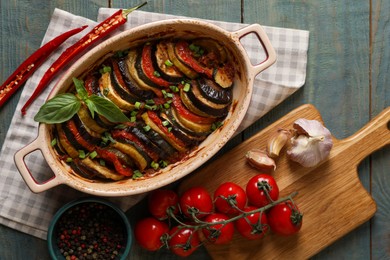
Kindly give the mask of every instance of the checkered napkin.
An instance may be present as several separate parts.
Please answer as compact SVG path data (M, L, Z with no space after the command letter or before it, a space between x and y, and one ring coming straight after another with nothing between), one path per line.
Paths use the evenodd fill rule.
M39 108L43 104L58 78L54 80L46 90L34 103L29 109L26 116L22 117L20 112L21 108L33 91L42 76L52 63L64 50L77 41L82 34L86 33L91 29L86 29L81 33L71 38L55 53L49 59L26 83L6 137L0 156L0 174L1 178L0 187L0 223L23 232L45 239L48 226L51 219L58 208L69 201L86 195L64 185L58 186L47 191L37 194L31 192L19 174L15 166L13 157L16 151L28 144L36 138L38 125L33 119ZM301 87L305 83L308 41L309 35L307 31L268 27L264 27L277 53L278 61L270 68L258 75L254 84L254 91L249 109L239 131L245 128L258 119ZM96 25L96 22L56 9L53 15L42 44L71 28L75 28L86 24L92 26ZM45 162L41 153L37 151L28 155L24 160L36 179L41 182L49 179L53 174ZM123 30L153 21L166 19L179 18L174 16L140 11L135 11L129 15L129 20L122 29ZM253 57L262 57L257 44L258 40L246 37L242 39L244 47L255 65L258 61ZM108 198L125 210L129 208L141 199L142 195L117 198ZM229 31L235 31L245 26L244 24L209 21ZM102 21L116 10L102 7L99 11L98 21Z

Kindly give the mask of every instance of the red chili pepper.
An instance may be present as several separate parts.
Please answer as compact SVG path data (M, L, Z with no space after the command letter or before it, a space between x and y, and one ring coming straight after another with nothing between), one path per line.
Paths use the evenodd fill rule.
M38 69L54 50L55 50L65 41L72 36L78 33L87 27L86 25L78 28L73 29L58 36L47 43L41 47L25 60L1 86L0 89L0 108L12 95L31 75L34 72Z
M31 104L48 85L53 78L58 72L62 68L77 55L82 52L94 43L99 39L107 35L116 29L127 21L127 16L133 11L141 7L147 3L145 3L129 9L124 10L120 9L111 16L106 19L95 27L87 34L83 37L77 42L62 53L60 56L51 66L45 73L39 83L32 95L25 104L22 109L22 114L25 115L27 109Z

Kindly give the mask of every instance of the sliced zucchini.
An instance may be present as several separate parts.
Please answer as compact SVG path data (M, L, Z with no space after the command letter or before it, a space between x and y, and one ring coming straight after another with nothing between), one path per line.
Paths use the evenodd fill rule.
M130 73L135 82L142 88L153 92L159 97L163 96L160 88L148 84L142 79L141 78L139 74L139 70L136 66L137 61L141 58L137 57L139 56L138 52L136 50L132 50L128 53L127 57L126 62Z
M216 68L213 73L213 77L216 83L223 88L231 88L233 85L235 73L234 65L233 67L230 63L228 63L224 65L224 66Z
M180 115L181 114L177 112L175 108L172 107L171 110L172 115L176 118L177 122L181 124L182 126L191 130L197 133L200 133L207 134L210 132L212 124L201 124L191 121Z
M128 64L126 61L126 57L122 58L120 58L117 62L118 68L122 75L122 77L126 85L126 86L130 93L131 93L137 97L145 100L154 98L155 95L153 91L141 88L133 79L130 73L129 69Z
M78 149L74 147L70 141L68 140L66 135L62 128L62 124L56 124L56 129L58 136L58 140L61 147L71 158L75 158L79 156L79 154Z
M109 72L105 72L101 77L99 81L100 90L106 98L110 99L110 100L120 108L124 110L130 111L134 110L135 106L122 98L115 90L113 86L111 81L111 77Z
M168 42L167 45L168 55L171 62L184 74L191 79L194 79L198 77L198 73L183 63L178 57L175 51L175 44L172 42Z
M154 66L163 79L164 79L174 84L180 82L184 80L184 76L171 61L168 54L168 47L166 42L165 41L161 41L154 45L153 46L153 54L152 58L154 65Z
M143 156L135 146L131 144L127 144L119 142L114 142L116 143L112 143L111 146L128 155L133 159L135 163L141 171L142 171L148 167L148 162L144 155Z
M87 126L88 128L97 133L101 134L107 130L106 128L102 127L98 124L96 122L91 116L89 111L87 107L83 104L82 105L78 112L77 113L79 117L83 124Z
M179 144L174 140L168 136L151 120L146 112L142 114L142 117L146 125L150 126L155 132L156 132L165 140L177 150L177 151L182 152L186 152L187 150L187 148L186 147Z
M196 81L192 81L192 85L189 91L187 92L186 93L188 98L198 109L206 114L208 114L215 117L222 117L226 115L227 115L230 105L231 104L219 104L212 102L208 100L202 96L197 85L198 84ZM184 92L184 89L180 91Z
M103 177L109 179L116 180L114 181L122 180L125 176L118 174L114 171L111 170L106 167L101 165L98 161L90 159L88 157L84 159L79 161L79 165L89 168L90 170Z

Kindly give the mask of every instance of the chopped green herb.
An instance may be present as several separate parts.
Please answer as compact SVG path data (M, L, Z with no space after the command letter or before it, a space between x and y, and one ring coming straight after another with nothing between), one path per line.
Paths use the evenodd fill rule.
M67 157L65 161L68 163L72 162L74 160L70 157Z
M130 122L136 122L136 116L131 116L130 118Z
M145 101L147 105L148 104L151 105L155 104L155 101L153 99L149 99Z
M168 109L169 107L170 109L170 103L167 102L163 104L164 108Z
M159 72L158 71L154 71L153 74L154 76L159 77L161 76Z
M168 166L168 162L163 160L162 159L159 163L161 168L164 168Z
M101 160L100 158L99 163L101 166L105 166L106 164L104 160L102 158Z
M183 89L183 91L188 92L189 91L191 87L190 83L185 83Z
M156 162L152 161L151 163L151 167L156 170L159 168L159 164Z
M79 154L79 158L82 159L86 158L86 154L84 150L78 150Z
M131 111L131 112L130 116L135 117L138 113L138 111L133 111L135 110Z
M89 156L92 160L93 159L98 155L96 151L94 151L90 153Z
M108 73L106 72L111 72L112 71L111 67L107 66L103 66L101 70L100 68L100 73L103 74Z
M169 67L173 66L173 63L168 59L164 62L165 64L165 65Z
M172 131L172 127L168 127L168 131L171 132Z
M146 132L150 131L151 127L149 125L145 125L143 128Z
M223 125L223 122L221 121L216 121L218 122L214 122L211 127L212 132L213 131L217 129Z
M103 142L106 144L108 144L109 141L113 143L116 143L116 140L112 138L111 134L108 132L104 132L103 136L101 137Z
M55 138L53 138L51 142L51 146L54 147L57 143L57 139Z
M165 126L171 125L170 124L170 122L166 120L164 121L162 121L162 125Z
M154 111L157 110L158 106L157 108L157 105L153 105L151 106L146 104L145 107L146 109Z
M140 109L141 105L141 103L137 101L137 103L136 101L134 105L136 109Z
M137 170L136 169L133 173L132 177L133 179L137 179L143 177L143 175L141 171Z
M179 89L177 86L173 85L169 87L172 91L176 93L177 91L178 93Z

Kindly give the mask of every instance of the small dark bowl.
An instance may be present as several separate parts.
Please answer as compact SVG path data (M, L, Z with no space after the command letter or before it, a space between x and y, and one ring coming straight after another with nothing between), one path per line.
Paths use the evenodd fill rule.
M48 246L49 252L52 259L66 259L61 253L60 248L57 242L59 236L57 232L60 227L59 224L62 217L69 217L64 213L68 213L68 210L75 210L77 213L81 206L86 207L96 204L100 208L98 209L91 209L97 211L93 213L98 213L101 208L107 208L105 213L114 213L110 216L114 219L115 227L119 228L120 227L123 233L123 246L117 250L119 255L114 259L126 259L126 258L130 251L132 244L133 237L132 236L132 229L128 220L126 216L122 210L118 207L110 202L100 198L83 198L68 203L59 209L54 216L50 223L48 232L47 236ZM89 208L84 208L88 213Z

